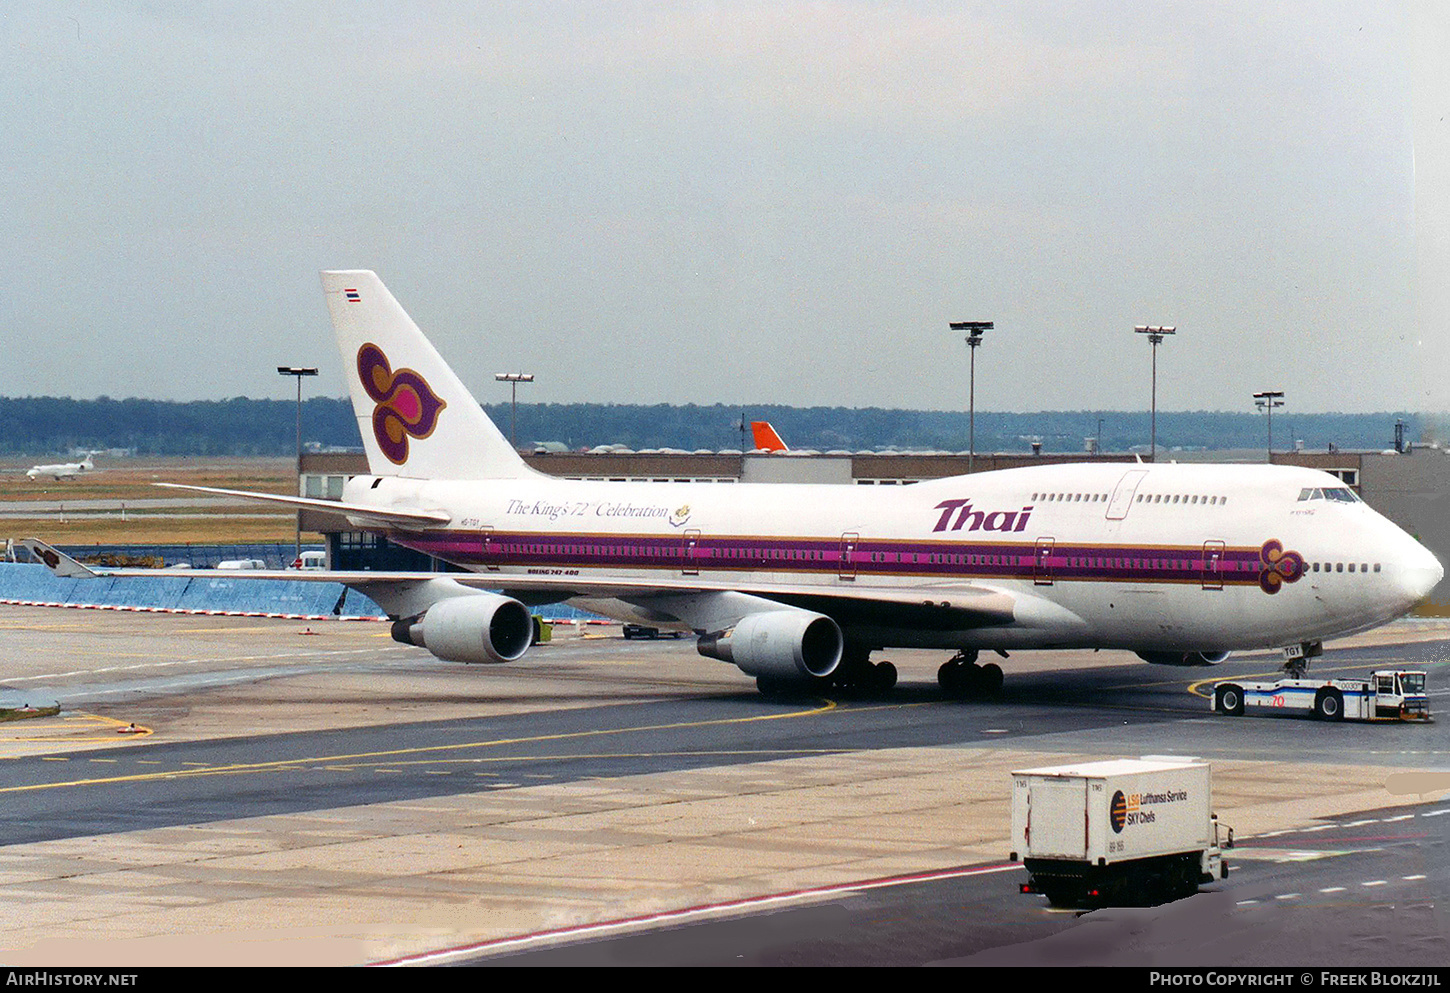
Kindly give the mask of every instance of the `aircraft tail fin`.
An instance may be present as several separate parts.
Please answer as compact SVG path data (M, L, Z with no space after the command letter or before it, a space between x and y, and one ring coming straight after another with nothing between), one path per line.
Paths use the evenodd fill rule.
M96 578L102 574L95 571L63 552L36 538L26 538L14 543L15 547L25 548L33 558L42 562L56 575L63 578Z
M751 426L754 444L757 449L773 452L785 452L789 450L787 446L769 422L761 421L752 421Z
M372 475L448 479L516 478L534 474L374 272L365 270L322 271L322 284L348 380L350 392Z

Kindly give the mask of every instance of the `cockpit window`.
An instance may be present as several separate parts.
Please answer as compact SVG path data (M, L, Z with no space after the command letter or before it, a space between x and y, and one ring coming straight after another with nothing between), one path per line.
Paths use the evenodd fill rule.
M1298 497L1298 501L1325 500L1348 503L1362 502L1360 497L1347 487L1332 487L1330 488L1302 488Z

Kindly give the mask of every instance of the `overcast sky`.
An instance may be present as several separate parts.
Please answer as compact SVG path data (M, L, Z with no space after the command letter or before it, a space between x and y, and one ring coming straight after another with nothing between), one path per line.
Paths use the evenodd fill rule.
M1159 353L1159 408L1252 410L1251 392L1280 387L1297 411L1450 410L1450 149L1449 18L1438 4L1371 2L714 2L249 3L10 1L0 7L0 394L190 398L292 396L276 364L320 365L309 391L345 393L316 274L320 268L374 268L483 401L507 399L495 371L535 372L520 401L682 402L965 408L968 352L949 320L995 320L978 357L978 409L1146 409L1150 355L1134 324L1178 325Z

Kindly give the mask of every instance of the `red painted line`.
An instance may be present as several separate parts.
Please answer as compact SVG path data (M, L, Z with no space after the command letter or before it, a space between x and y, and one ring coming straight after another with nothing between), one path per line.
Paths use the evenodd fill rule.
M448 959L474 954L496 952L590 936L677 923L687 919L719 914L763 909L777 904L825 898L841 894L922 882L1014 871L1023 868L1019 862L979 867L965 867L912 874L792 891L713 904L705 904L669 911L535 932L479 942L371 963L377 966L439 965Z

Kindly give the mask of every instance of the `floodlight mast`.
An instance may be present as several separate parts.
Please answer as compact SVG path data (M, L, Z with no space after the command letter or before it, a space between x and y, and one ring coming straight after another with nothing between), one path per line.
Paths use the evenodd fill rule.
M303 495L301 491L301 475L302 471L301 458L301 385L303 377L315 377L320 373L317 367L309 367L277 366L278 375L295 377L297 385L296 406L296 471L299 495ZM297 515L295 538L294 561L300 558L300 511Z
M1281 390L1264 391L1253 394L1256 407L1267 412L1268 434L1267 461L1272 463L1272 413L1274 408L1283 406L1285 393Z
M511 412L511 428L510 441L512 446L517 450L516 435L517 386L520 382L529 383L534 382L534 375L526 373L519 372L517 373L497 373L495 377L496 381L507 382L511 384L512 391Z
M975 448L974 433L975 381L975 352L982 342L982 336L985 331L994 329L994 321L965 321L961 322L950 322L949 326L952 331L967 331L966 342L970 349L969 400L969 457L968 474L974 472L974 452Z
M1163 341L1165 336L1172 335L1176 332L1176 326L1134 326L1135 333L1146 334L1152 347L1151 423L1150 432L1150 461L1156 462L1156 356L1157 346Z

